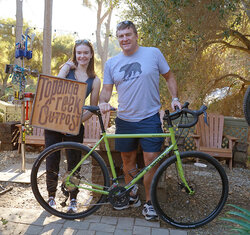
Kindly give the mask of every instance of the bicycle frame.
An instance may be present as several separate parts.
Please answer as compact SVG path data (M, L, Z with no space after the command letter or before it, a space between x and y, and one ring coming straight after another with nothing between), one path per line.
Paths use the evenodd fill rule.
M107 153L109 163L111 170L112 177L115 184L118 184L117 174L116 173L114 163L110 149L109 143L108 139L119 138L144 138L151 137L149 138L161 137L165 138L170 136L172 144L168 147L156 158L147 166L146 166L126 185L124 187L126 191L132 189L133 185L137 182L152 168L159 162L173 149L177 159L177 170L179 175L182 182L188 190L190 195L195 193L189 186L185 178L180 157L180 152L179 154L178 148L175 137L175 133L173 127L168 127L169 133L161 133L139 134L108 134L105 132L103 132L101 137L94 146L81 160L75 167L71 172L67 178L65 183L67 186L71 186L80 188L102 194L107 195L109 194L109 191L105 190L102 186L85 182L80 180L79 182L92 187L85 187L77 185L73 185L70 181L70 178L74 173L95 149L99 146L102 141L104 141Z

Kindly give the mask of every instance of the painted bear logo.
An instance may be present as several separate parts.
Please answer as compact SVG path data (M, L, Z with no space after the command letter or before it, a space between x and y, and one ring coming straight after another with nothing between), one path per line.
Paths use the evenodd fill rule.
M122 67L121 67L119 72L125 71L123 72L125 72L123 80L125 81L134 79L139 77L139 76L142 72L141 68L141 64L138 63L138 62L134 62L136 63L127 64Z

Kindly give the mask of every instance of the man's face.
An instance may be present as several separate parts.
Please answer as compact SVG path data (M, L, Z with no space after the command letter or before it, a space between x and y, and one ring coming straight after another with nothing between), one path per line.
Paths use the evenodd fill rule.
M137 44L138 37L134 32L132 28L125 28L125 29L117 31L117 36L120 46L123 51L125 55L131 55L136 51L138 47L138 42Z

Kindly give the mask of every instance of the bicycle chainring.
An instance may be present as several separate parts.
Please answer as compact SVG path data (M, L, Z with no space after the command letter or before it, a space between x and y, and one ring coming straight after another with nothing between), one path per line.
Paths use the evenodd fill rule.
M123 187L118 186L116 187L111 190L110 191L108 197L109 202L111 203L113 207L121 207L127 205L129 202L129 192L128 192L121 196L120 194L126 191L127 190Z

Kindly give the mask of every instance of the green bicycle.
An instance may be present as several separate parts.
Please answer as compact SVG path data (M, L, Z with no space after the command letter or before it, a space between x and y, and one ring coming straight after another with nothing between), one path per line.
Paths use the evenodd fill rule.
M135 184L155 165L160 164L154 176L151 187L151 197L152 203L157 213L162 220L178 228L195 228L203 225L214 219L221 211L228 197L228 181L227 176L223 168L218 161L209 155L204 153L195 151L179 152L175 136L172 120L182 117L192 116L191 122L178 124L178 128L188 128L193 126L197 123L199 115L205 112L207 106L203 106L197 111L188 109L188 103L186 102L181 110L170 113L167 109L163 118L167 123L169 132L164 133L140 134L106 134L98 106L84 106L83 108L92 112L98 115L102 131L102 136L92 149L79 143L71 142L64 142L55 144L45 149L38 157L33 166L31 174L31 181L32 189L36 199L45 210L54 215L66 219L77 219L85 217L95 212L102 206L108 204L114 206L127 204L129 199L129 194ZM171 144L167 147L161 153L150 165L146 166L137 173L129 184L125 185L117 175L108 140L114 138L131 138L158 137L171 138ZM58 178L56 197L57 205L56 210L48 205L48 194L46 184L46 159L53 153L60 153L60 167L59 172L54 172ZM67 213L67 200L71 190L78 190L77 201L78 200L77 213ZM68 153L72 150L77 150L81 155L81 161L71 170L68 169L67 159ZM109 165L109 169L101 156L95 150L99 145L103 140L106 147ZM168 158L167 156L170 151L174 151L174 155Z

